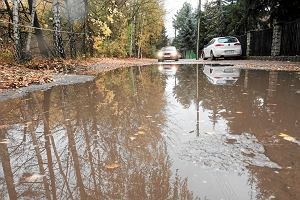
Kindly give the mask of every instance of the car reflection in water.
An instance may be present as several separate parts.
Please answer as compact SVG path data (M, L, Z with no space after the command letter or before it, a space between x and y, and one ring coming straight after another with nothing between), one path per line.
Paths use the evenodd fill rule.
M158 66L158 70L163 74L170 76L171 76L175 75L178 69L178 65L170 64L163 64L165 65L160 65Z
M233 66L227 65L204 65L204 73L210 82L215 85L234 85L240 76L240 69L233 68Z

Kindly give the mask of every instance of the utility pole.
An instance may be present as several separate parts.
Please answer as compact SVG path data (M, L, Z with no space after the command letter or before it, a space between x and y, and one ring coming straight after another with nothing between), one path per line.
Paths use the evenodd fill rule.
M199 60L200 55L199 54L200 46L199 42L200 44L200 23L201 7L201 0L199 0L198 8L198 12L197 25L197 52L196 56L197 55L196 59Z

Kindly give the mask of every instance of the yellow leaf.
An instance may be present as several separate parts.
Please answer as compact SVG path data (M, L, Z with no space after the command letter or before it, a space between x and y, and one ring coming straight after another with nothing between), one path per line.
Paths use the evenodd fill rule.
M279 136L283 138L285 140L292 142L297 142L297 140L295 138L288 135L284 133L280 133L280 135Z
M143 131L138 131L138 134L141 135L145 135L145 132Z

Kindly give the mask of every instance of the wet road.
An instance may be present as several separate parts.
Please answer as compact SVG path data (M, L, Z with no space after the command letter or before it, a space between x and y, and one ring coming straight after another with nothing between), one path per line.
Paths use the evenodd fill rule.
M199 65L157 65L153 66L121 69L100 74L98 78L86 83L54 87L50 90L31 93L23 97L0 102L0 199L137 199L207 199L211 200L290 199L300 199L300 74L291 72L256 71L235 69L229 66Z

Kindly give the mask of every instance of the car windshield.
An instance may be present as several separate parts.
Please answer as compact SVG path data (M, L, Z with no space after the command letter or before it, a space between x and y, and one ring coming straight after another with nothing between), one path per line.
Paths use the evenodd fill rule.
M161 50L166 51L176 51L176 48L174 47L165 47Z
M220 43L233 43L238 42L236 38L232 37L228 37L224 38L219 38L218 41Z

